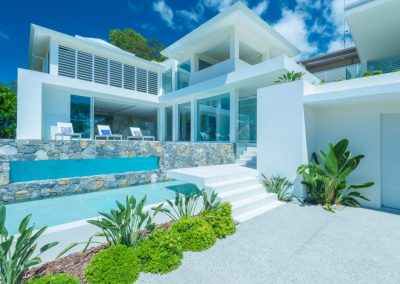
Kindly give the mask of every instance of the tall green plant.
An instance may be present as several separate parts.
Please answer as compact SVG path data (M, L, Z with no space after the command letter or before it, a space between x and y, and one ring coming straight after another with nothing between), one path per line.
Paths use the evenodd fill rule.
M172 221L176 221L181 218L189 217L194 216L199 198L203 195L197 192L193 192L189 195L181 196L177 191L175 197L174 201L166 200L168 207L165 207L165 203L162 203L156 207L152 208L155 212L155 214L162 213L169 217Z
M299 199L295 197L290 190L293 186L293 183L286 178L278 175L276 176L272 176L270 179L263 174L262 173L263 180L262 182L265 188L268 193L273 193L277 195L277 199L281 201L290 201L294 199L298 200Z
M43 233L47 227L44 227L34 232L34 226L29 226L31 215L26 216L21 222L19 226L19 234L13 246L15 236L8 236L8 232L5 226L6 214L6 209L4 205L0 205L0 282L3 284L15 284L20 283L21 279L26 271L31 267L40 263L41 263L40 255L58 244L58 242L49 243L41 247L38 254L32 258L37 246L37 240Z
M149 212L143 210L146 200L146 196L138 203L133 196L126 197L125 204L116 201L118 209L112 209L109 213L99 212L101 217L97 220L90 220L87 222L101 229L101 231L92 236L86 243L73 243L61 252L59 256L61 256L74 247L80 244L85 244L83 251L86 251L90 244L94 243L103 244L103 242L93 241L93 237L100 237L105 238L107 246L123 244L128 247L133 247L137 246L144 236L143 232L144 230L151 231L155 228L155 224L152 222L152 218Z
M331 205L355 206L356 207L360 206L359 199L370 201L361 194L358 190L370 187L375 184L372 182L367 182L362 184L352 185L348 185L347 178L358 166L364 155L351 156L351 152L347 150L349 142L347 139L343 139L335 145L329 142L329 150L326 154L323 150L319 151L319 155L313 154L311 163L305 164L298 168L297 173L303 175L303 182L308 193L308 201L324 205L331 211Z
M17 94L15 88L0 82L0 138L11 138L11 139L15 138L16 127L17 109Z
M275 84L277 84L289 82L300 80L305 74L304 72L300 72L290 71L292 72L287 72L287 73L280 76L278 78L275 82Z

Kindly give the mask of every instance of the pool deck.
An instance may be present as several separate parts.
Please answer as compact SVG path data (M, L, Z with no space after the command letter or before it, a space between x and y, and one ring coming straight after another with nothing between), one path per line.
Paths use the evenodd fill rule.
M359 208L349 208L333 213L327 212L316 206L301 206L294 204L287 204L239 225L237 233L227 239L218 241L214 247L202 253L185 253L182 265L176 271L165 275L141 274L138 283L298 283L400 283L400 215Z

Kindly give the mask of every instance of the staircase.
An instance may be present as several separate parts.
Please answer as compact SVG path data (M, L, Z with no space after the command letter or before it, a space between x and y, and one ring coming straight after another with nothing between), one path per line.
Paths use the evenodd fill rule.
M275 195L267 193L259 180L257 171L246 167L238 166L227 173L227 172L205 179L205 187L210 190L214 190L223 201L231 202L233 209L233 216L236 221L243 222L262 214L279 206L285 203L277 200Z
M255 169L257 166L257 147L253 146L250 146L246 148L236 161L237 164L245 166L251 168Z

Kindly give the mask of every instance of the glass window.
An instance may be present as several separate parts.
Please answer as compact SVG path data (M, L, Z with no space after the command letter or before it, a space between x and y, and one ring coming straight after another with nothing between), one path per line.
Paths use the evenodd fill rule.
M187 87L189 85L190 75L191 70L190 61L178 65L177 74L177 89L179 89Z
M165 141L172 141L173 132L172 129L173 122L172 113L172 106L170 106L165 108Z
M172 70L168 70L162 74L162 86L165 94L171 92L172 90Z
M218 96L204 99L198 101L197 105L198 109L198 141L230 141L230 97L229 93Z
M247 97L245 98L240 98L239 103L238 129L237 134L237 140L243 142L256 142L257 138L257 97Z
M89 97L85 97L81 96L71 95L70 112L70 122L72 123L75 133L81 133L83 138L90 138L90 132L91 104L91 100Z
M191 104L190 102L178 105L179 126L179 140L182 141L190 141L191 139Z

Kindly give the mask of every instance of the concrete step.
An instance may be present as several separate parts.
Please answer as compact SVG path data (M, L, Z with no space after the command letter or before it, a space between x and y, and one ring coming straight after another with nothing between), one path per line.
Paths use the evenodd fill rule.
M233 171L228 174L227 173L223 173L220 175L214 175L216 176L206 178L204 182L207 186L209 185L218 184L218 183L236 179L252 177L257 177L258 175L257 171L242 168L237 170Z
M214 183L208 183L206 184L206 188L213 190L219 193L222 193L227 191L231 191L236 189L240 189L246 187L260 184L258 177L250 176L245 176L247 177L243 177L232 179L228 179L228 177L225 181Z
M257 154L257 150L246 150L244 151L243 151L242 155L247 156L256 156Z
M270 202L264 205L248 211L243 213L237 214L236 214L234 210L234 220L238 221L239 222L244 222L255 217L274 209L286 203L277 200L273 202Z
M220 193L218 193L218 196L225 201L233 202L245 199L259 194L265 192L265 190L262 186L258 184L253 184L255 185L251 185L244 187Z
M264 192L263 196L259 194L247 198L242 200L233 202L234 203L236 207L234 207L233 211L236 216L241 215L261 207L263 207L271 203L275 203L277 201L276 196L268 194Z
M245 207L248 205L253 204L259 201L269 199L274 197L273 195L269 194L264 191L260 191L255 194L253 194L248 197L232 202L231 202L233 209L237 209Z

